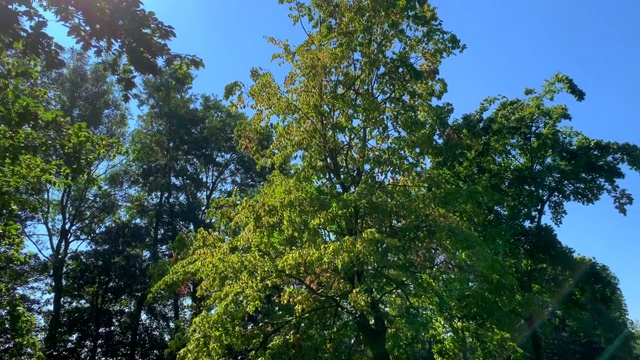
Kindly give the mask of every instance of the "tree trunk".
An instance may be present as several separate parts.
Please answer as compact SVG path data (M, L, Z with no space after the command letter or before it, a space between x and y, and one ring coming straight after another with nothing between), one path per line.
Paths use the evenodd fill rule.
M462 356L463 360L469 360L468 347L468 343L466 334L463 330L462 332L463 343L462 346L463 346L462 351Z
M144 303L146 299L146 294L142 294L136 302L136 306L131 328L129 346L129 351L128 360L135 360L138 346L138 334Z
M98 345L100 337L101 319L100 296L96 294L95 297L93 307L93 321L92 346L90 352L90 360L97 360Z
M542 337L539 331L537 322L533 316L529 316L527 320L527 324L529 328L530 333L530 337L534 358L536 360L544 360L544 353Z
M357 318L355 323L362 336L365 343L371 352L372 354L372 360L391 360L390 354L386 348L386 336L387 330L385 322L380 313L379 312L374 315L374 326L371 325L369 319L366 315L360 314ZM377 308L377 305L372 305L372 307Z
M59 256L54 259L52 266L53 294L53 303L52 314L47 329L47 333L44 340L45 351L47 359L55 359L60 358L61 354L58 353L59 339L62 322L61 321L62 299L64 286L63 281L64 264L65 260Z
M190 295L191 301L194 306L194 310L191 314L190 322L194 322L192 321L202 312L202 308L201 299L199 299L197 295L197 291L199 286L199 282L192 280L192 288L190 292Z
M172 305L174 321L176 323L178 323L180 319L180 297L178 294L174 294L174 296L172 300Z

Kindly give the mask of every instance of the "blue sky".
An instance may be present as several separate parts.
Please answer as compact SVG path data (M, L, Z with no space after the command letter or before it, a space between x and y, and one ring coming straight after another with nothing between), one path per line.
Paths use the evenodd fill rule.
M635 89L640 82L640 24L637 20L640 4L637 0L598 1L558 0L521 1L503 0L470 1L466 0L435 0L446 28L457 34L469 46L466 52L445 62L441 72L449 84L449 94L446 99L454 104L457 115L474 110L483 98L490 95L520 96L524 87L539 87L544 79L559 71L571 76L588 93L584 103L568 102L574 118L572 126L591 136L610 140L640 143L640 93ZM274 49L262 38L267 35L297 41L303 36L301 28L291 26L286 7L278 5L276 0L245 0L233 1L213 0L147 1L147 9L155 11L160 19L175 27L178 36L173 45L174 51L198 55L205 61L206 68L199 73L195 91L222 95L224 86L234 80L248 81L249 70L258 65L277 72L277 65L269 62ZM569 205L569 214L558 231L562 240L581 254L607 264L618 277L632 317L640 321L640 245L639 241L640 205L633 205L625 218L615 211L609 198L591 206ZM623 183L640 200L640 176L631 173Z

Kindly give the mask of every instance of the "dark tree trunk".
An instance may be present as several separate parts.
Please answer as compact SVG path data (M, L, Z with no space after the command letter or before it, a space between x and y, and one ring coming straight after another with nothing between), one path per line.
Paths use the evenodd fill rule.
M387 330L385 321L379 312L375 304L371 306L376 310L373 320L374 325L371 325L368 317L361 313L357 318L355 323L359 331L363 337L364 342L372 353L372 360L390 360L391 358L386 346L386 338Z
M529 328L530 333L530 337L534 358L536 360L544 360L544 353L542 337L539 331L538 324L533 316L529 316L527 320L527 324Z
M100 337L101 319L100 296L96 295L93 306L93 321L92 346L90 352L90 360L97 360L98 345Z
M138 336L140 324L144 303L146 299L146 294L142 294L136 302L136 306L131 328L129 345L129 349L128 360L136 360L136 353L139 345L138 342Z
M172 300L172 305L174 321L177 323L180 319L180 297L178 294L174 294L174 296Z
M469 360L468 347L468 343L466 334L463 330L462 334L463 340L464 341L462 350L462 354L463 360Z
M56 359L60 358L61 354L59 354L59 341L62 322L61 316L62 308L62 299L64 286L63 282L64 264L65 260L60 255L54 259L52 266L53 294L53 301L52 314L47 329L47 333L44 340L45 351L47 359Z
M194 310L191 315L191 319L189 320L193 321L202 311L202 308L201 299L199 299L197 295L197 291L199 286L199 282L195 281L192 281L192 288L190 292L190 295L191 301L194 305Z

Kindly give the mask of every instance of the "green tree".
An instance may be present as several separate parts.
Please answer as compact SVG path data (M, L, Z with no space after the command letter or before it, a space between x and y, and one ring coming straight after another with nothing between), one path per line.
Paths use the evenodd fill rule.
M13 358L36 358L39 346L34 335L34 317L25 310L24 285L33 280L32 272L24 267L33 257L24 251L24 223L33 220L32 214L38 213L40 205L37 200L45 187L61 187L59 174L69 168L60 159L52 155L59 146L69 147L87 134L81 126L69 127L64 117L50 108L48 90L42 88L42 77L47 76L47 71L64 67L62 56L63 49L44 31L48 22L41 10L53 13L55 21L70 29L68 33L86 50L94 49L96 55L112 59L108 64L110 72L118 75L119 82L126 91L133 87L134 72L153 74L162 58L168 61L180 57L170 52L166 42L175 35L171 27L164 25L153 14L142 9L140 1L37 1L9 0L0 2L0 90L3 95L0 101L0 246L1 266L0 304L2 339L2 354ZM201 65L197 58L187 57L195 67Z
M52 298L51 313L47 315L47 327L45 341L47 356L51 358L65 358L63 351L66 341L62 331L65 269L69 256L90 239L92 234L102 227L107 218L116 210L116 204L112 191L103 181L104 176L111 170L111 163L121 152L121 139L126 128L127 111L116 99L115 85L97 65L90 65L84 56L74 54L66 68L51 76L51 81L40 82L48 92L50 101L43 104L67 120L52 136L54 147L39 156L58 165L52 180L42 185L35 195L37 207L25 221L25 235L36 248L49 267L52 286ZM84 79L89 86L78 88L67 84L73 79Z
M466 115L440 132L443 143L441 154L432 162L434 167L452 169L458 180L470 184L482 184L489 194L479 206L484 209L488 223L488 229L502 228L509 238L509 248L503 255L503 261L511 266L518 283L520 307L517 316L521 318L522 336L531 342L526 347L535 359L543 359L545 352L539 327L573 281L576 266L571 251L563 246L550 225L545 223L546 218L558 227L566 214L565 203L593 204L606 194L613 199L615 208L624 214L634 198L617 182L625 176L623 166L627 165L637 172L640 168L640 150L636 145L592 139L563 124L571 118L566 105L552 103L559 94L566 92L582 102L585 94L568 76L557 74L539 90L526 89L524 99L488 98L475 113Z
M211 358L353 358L425 358L450 351L448 338L460 336L454 320L445 316L463 284L474 284L468 294L504 291L490 283L500 271L500 262L492 261L486 248L493 243L490 237L478 239L467 222L477 214L466 199L477 191L451 185L444 171L431 171L428 158L439 145L434 133L450 119L451 105L437 103L446 90L445 81L437 76L441 60L463 49L458 39L443 29L434 9L424 1L362 1L281 1L291 5L293 22L307 28L307 37L298 47L281 40L269 39L282 50L273 57L292 66L283 84L276 83L271 73L256 68L250 73L254 83L245 95L239 82L228 87L228 94L236 93L235 106L250 105L255 114L244 132L242 146L251 152L260 133L273 127L276 137L267 151L254 151L260 164L289 170L273 172L258 193L236 206L220 206L212 232L199 232L187 258L176 265L159 287L195 277L201 282L198 291L205 308L192 325L189 342L181 354L184 359ZM512 347L508 342L492 341L492 358ZM489 324L493 338L501 339L502 333ZM472 266L476 271L463 271Z
M179 59L197 67L202 65L200 60L192 56L179 55L171 52L168 43L175 35L173 28L160 21L152 11L145 11L140 0L73 0L2 0L0 4L0 45L5 51L16 54L23 58L35 57L42 60L44 66L48 69L58 69L65 65L62 55L64 49L45 31L50 21L57 23L68 29L67 35L75 40L84 52L93 51L98 58L111 60L108 63L112 74L117 75L118 81L127 90L133 89L135 76L134 72L145 74L156 74L163 61L170 62ZM45 15L44 11L53 16L52 21Z
M132 134L131 160L123 170L123 179L127 182L131 195L128 210L131 217L138 220L149 229L149 239L144 245L150 256L146 259L148 277L151 285L166 273L167 268L181 256L182 249L186 244L184 234L212 227L212 220L208 215L208 210L221 198L227 198L234 194L248 193L263 182L264 174L258 170L254 161L236 147L235 132L238 125L246 122L246 116L236 111L232 111L219 100L212 96L193 94L191 86L194 77L187 66L178 65L164 69L158 77L145 79L138 100L144 113L139 117L139 125ZM139 294L135 316L144 328L144 322L155 321L162 330L157 335L164 339L168 333L174 340L169 344L171 352L182 347L181 338L194 314L199 311L199 302L194 296L198 284L189 280L175 284L163 298L157 297L145 304L151 286ZM136 335L132 333L131 340L134 344ZM260 140L267 142L268 136Z
M70 340L66 354L68 358L97 359L119 359L128 357L131 329L135 322L133 309L136 300L149 286L150 280L148 276L146 266L144 239L148 238L148 229L142 225L126 221L116 221L91 238L91 247L70 255L66 280L65 293L69 303L65 311L64 330ZM161 358L163 349L161 344L152 342L158 337L151 331L142 331L139 337L138 358L150 359Z
M558 305L549 316L549 320L540 326L545 336L545 354L547 359L564 359L568 358L583 359L638 359L638 354L634 354L634 342L636 338L629 320L626 306L617 279L606 266L591 259L583 258L576 258L579 276L575 284L567 296L567 300Z
M124 141L128 133L128 124L129 118L128 109L121 99L119 90L103 64L92 62L87 54L73 49L68 52L65 58L65 66L61 69L47 72L43 77L43 86L49 90L49 106L60 112L63 117L70 119L72 123L84 123L91 132L98 135L103 135L109 138Z
M16 359L38 358L39 345L35 336L35 318L27 309L24 288L34 277L27 265L33 260L32 255L25 252L25 246L21 225L24 221L24 215L36 209L37 205L33 199L42 185L51 181L58 164L38 156L52 147L52 129L63 125L61 119L42 105L47 95L37 84L41 73L37 70L38 62L9 56L4 50L0 52L0 90L4 95L0 100L0 277L0 304L2 340L0 344L3 356Z
M634 344L635 354L636 356L640 357L640 332L638 329L637 331L637 326L636 324L636 329L634 333L635 335L635 340Z

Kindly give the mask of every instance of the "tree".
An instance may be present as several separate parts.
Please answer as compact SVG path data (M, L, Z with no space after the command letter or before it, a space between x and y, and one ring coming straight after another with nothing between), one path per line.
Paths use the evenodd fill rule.
M144 243L139 240L148 236L143 226L126 222L117 222L107 226L104 230L92 237L91 247L70 255L67 271L65 293L68 303L65 313L63 329L70 342L67 349L68 358L99 359L109 359L124 358L127 354L129 339L129 329L131 325L131 310L130 301L147 287L149 282L144 265ZM145 358L153 358L152 354L147 353ZM153 346L143 346L149 348Z
M636 329L634 333L635 335L635 340L634 345L635 352L634 352L636 356L640 357L640 331L637 330L637 326L636 324Z
M150 256L146 260L149 285L139 296L136 307L138 321L157 321L162 329L157 336L164 339L168 333L174 339L169 345L172 351L182 348L181 335L188 327L193 314L199 312L198 302L194 295L198 284L189 280L175 284L167 294L144 303L152 286L181 255L186 233L212 228L212 221L207 212L219 199L250 192L262 183L265 174L258 170L254 161L236 147L235 136L236 128L247 120L242 113L231 110L215 97L193 93L191 87L193 75L187 66L177 65L163 69L158 77L145 79L138 100L144 112L140 117L139 125L132 134L132 158L121 173L131 192L129 214L147 227L150 236L144 245ZM132 349L136 340L136 333L131 333ZM260 140L268 143L268 136Z
M585 359L638 359L637 353L634 356L634 344L635 336L629 320L626 306L616 278L606 266L590 259L580 257L576 259L579 270L579 277L565 300L551 313L548 321L541 325L542 332L548 335L545 339L545 354L547 359L564 359L568 358Z
M61 55L64 50L45 30L50 21L45 15L44 10L54 17L53 21L67 28L67 35L75 40L84 53L92 50L99 59L109 59L111 73L118 76L118 82L128 91L134 88L134 72L145 74L156 74L162 61L170 63L177 59L196 67L203 65L200 60L192 56L179 55L171 52L168 43L175 35L173 28L160 21L153 12L142 9L142 1L116 0L79 0L3 0L0 4L0 46L8 52L24 58L35 57L42 60L44 66L48 69L58 69L64 66L64 61Z
M3 354L11 358L38 358L40 347L35 336L35 319L28 308L24 288L34 277L28 266L34 257L24 251L24 239L21 234L21 225L24 220L24 215L36 209L37 205L33 200L40 187L51 180L57 164L39 156L51 148L52 142L52 132L43 129L58 128L62 123L60 118L42 105L47 95L42 89L35 85L41 74L37 69L37 61L11 57L3 49L0 53L0 90L4 95L0 101L0 276L0 305L2 340L0 344Z
M527 89L523 98L490 97L475 111L452 121L453 106L441 100L448 87L437 71L443 59L465 50L456 36L445 30L433 7L425 0L282 0L307 36L300 44L268 38L279 49L273 58L290 70L281 84L265 69L252 69L249 88L238 82L228 85L224 100L192 92L193 68L202 65L197 58L172 53L167 44L175 35L137 0L0 0L0 189L0 358L181 359L392 359L638 359L637 342L616 278L605 265L578 256L561 242L554 228L561 225L567 203L592 204L608 194L623 215L634 199L620 184L625 166L640 171L640 146L590 138L564 124L571 119L567 106L554 102L566 93L582 102L586 94L568 77L558 73L539 90ZM63 25L81 48L66 55L45 30L50 21ZM128 132L128 96L135 96L141 111L135 131ZM140 92L130 92L140 74ZM251 119L241 112L249 107Z
M490 195L481 206L490 222L489 229L503 228L510 240L510 250L505 253L505 262L510 263L518 281L521 305L518 316L522 317L524 337L530 339L534 359L543 359L545 353L539 327L554 307L554 303L562 291L572 285L575 266L572 252L563 246L550 225L543 223L546 216L558 227L566 214L565 203L578 202L586 205L596 203L605 193L613 198L615 208L624 214L634 198L617 183L625 176L623 166L627 165L637 172L640 168L640 147L631 144L611 142L590 138L571 128L562 125L571 118L566 105L551 105L557 95L565 91L581 102L586 94L569 77L557 74L538 91L531 89L525 90L526 99L488 98L477 112L464 116L443 129L440 135L443 140L442 152L433 162L434 167L454 169L458 181L483 184Z
M254 151L260 164L278 168L285 164L289 171L275 171L255 196L245 199L240 206L223 207L216 212L213 232L199 232L187 258L178 263L160 286L195 277L201 282L198 291L205 309L193 323L182 358L353 358L421 358L448 351L448 338L459 337L454 320L446 317L450 304L463 284L474 284L469 292L503 291L491 283L500 267L485 247L493 245L490 237L477 239L467 222L476 214L465 198L476 190L450 186L445 172L431 171L427 159L439 145L434 133L448 121L452 106L436 103L446 91L446 82L437 76L440 61L464 48L455 36L443 29L433 7L422 1L385 2L377 1L285 1L291 5L294 22L308 27L307 38L298 46L271 38L281 51L273 57L292 66L283 84L277 84L270 73L256 68L250 73L254 84L234 100L237 107L248 102L255 113L243 136L242 147L252 151L256 136L266 129L274 128L275 140L267 151ZM493 358L513 345L492 343ZM243 89L237 82L228 88L228 95Z
M1 263L0 307L2 336L1 352L11 358L36 358L39 350L34 333L35 320L25 306L24 286L33 280L32 271L24 267L33 257L24 251L23 224L33 219L31 215L38 212L38 199L44 187L59 187L60 173L66 167L61 159L51 156L62 143L66 146L77 145L86 133L80 125L71 128L61 114L49 107L47 90L41 88L41 77L46 76L48 71L63 68L62 49L44 30L48 22L41 10L50 12L58 23L69 28L68 34L76 39L85 50L94 49L97 56L111 59L109 70L116 75L126 91L133 87L134 72L154 73L161 59L171 62L173 58L182 58L170 52L167 41L175 35L172 29L158 20L153 13L142 10L140 1L37 1L9 0L0 2L0 90L4 95L0 101L0 257ZM185 57L196 67L202 65L197 58Z
M43 85L49 92L50 107L60 112L63 117L70 119L72 123L84 123L92 133L123 142L127 136L129 116L127 106L120 100L120 92L103 64L90 61L88 54L76 50L70 50L65 59L66 66L61 69L47 72L43 77Z
M65 69L51 76L51 81L42 83L49 91L50 102L44 105L57 112L66 120L59 129L52 129L54 147L39 156L59 165L52 175L52 180L42 184L35 195L37 207L26 220L24 235L29 239L49 266L52 285L52 304L51 313L48 317L47 334L45 338L45 346L48 358L63 358L65 340L62 333L65 266L69 256L90 239L91 235L101 228L106 220L115 210L116 204L112 192L103 181L103 177L109 172L112 166L111 162L121 152L121 139L126 128L127 110L116 100L115 85L100 69L98 65L90 65L84 56L75 53ZM85 80L87 86L79 88L67 85L72 79Z

